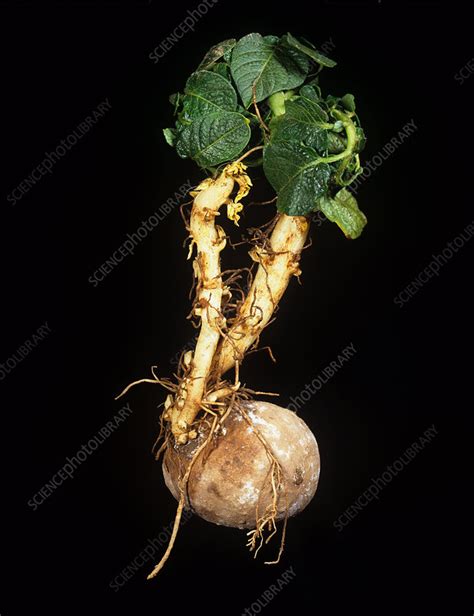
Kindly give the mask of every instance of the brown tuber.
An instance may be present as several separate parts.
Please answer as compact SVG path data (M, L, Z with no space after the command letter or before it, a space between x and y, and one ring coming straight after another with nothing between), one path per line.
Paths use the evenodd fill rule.
M248 401L236 404L213 437L196 457L196 451L208 437L209 428L202 424L197 438L183 446L168 445L163 461L163 473L166 484L176 499L180 498L180 484L192 460L192 465L185 490L186 496L185 506L207 521L226 526L241 528L255 528L259 519L274 507L272 518L276 521L293 516L303 510L315 494L319 479L320 461L316 439L304 421L294 413L271 403L260 401Z

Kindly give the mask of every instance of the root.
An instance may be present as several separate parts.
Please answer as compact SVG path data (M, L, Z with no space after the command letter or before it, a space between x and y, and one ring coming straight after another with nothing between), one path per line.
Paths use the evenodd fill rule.
M167 442L166 444L166 439L162 444L158 450L154 455L155 455L155 461L158 461L161 454L166 448ZM161 433L158 438L156 440L154 445L152 449L152 453L153 453L161 437Z
M217 415L214 420L208 435L204 442L196 449L185 473L179 484L180 493L180 497L174 521L171 537L165 553L159 562L154 568L151 573L147 576L147 581L155 577L163 567L170 555L176 539L185 503L186 500L191 504L188 497L187 490L189 477L194 464L200 454L210 442L215 432L218 419ZM164 443L165 447L168 443Z
M271 464L267 478L270 477L272 496L272 502L266 508L264 512L260 515L258 510L259 506L259 502L257 502L256 509L256 524L255 528L247 533L248 539L247 545L252 553L253 550L255 559L263 544L268 544L277 531L276 520L278 513L278 506L282 484L283 472L282 467L265 438L251 420L242 406L237 407L244 418L251 427L264 447ZM278 563L283 552L286 532L287 514L285 519L280 547L276 561L268 561L264 564L274 564ZM260 492L260 497L264 490L267 480L266 478Z
M152 571L147 577L147 581L155 577L163 567L167 560L173 548L178 531L184 506L184 494L185 493L181 494L178 506L176 513L171 537L167 548L162 558Z
M155 461L158 461L161 454L166 447L167 441L165 434L166 434L166 428L164 420L164 412L160 416L160 430L158 436L155 441L152 447L152 453L155 457ZM163 437L163 442L160 447L155 453L156 448L158 444Z
M277 557L274 561L264 561L264 564L272 565L274 564L278 564L280 560L282 554L284 550L286 534L287 523L288 519L288 515L285 515L285 517L283 525L282 534L279 551Z
M136 385L143 383L147 383L158 384L173 392L176 391L177 387L173 382L168 379L160 379L155 375L154 371L157 366L152 366L151 371L154 378L152 379L146 379L146 378L135 381L126 386L124 390L118 395L113 399L117 400L126 394L130 389Z
M263 351L267 351L271 360L273 363L277 363L277 361L273 354L273 352L270 346L266 345L267 346L256 348L252 348L248 350L247 355L258 352ZM259 340L255 341L258 342L258 341Z
M249 207L255 205L266 205L274 203L277 199L278 197L276 196L272 198L272 199L260 202L251 202L246 205Z

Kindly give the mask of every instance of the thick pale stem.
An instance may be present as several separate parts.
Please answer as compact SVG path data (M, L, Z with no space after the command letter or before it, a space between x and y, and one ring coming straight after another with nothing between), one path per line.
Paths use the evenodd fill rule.
M206 187L199 192L195 198L191 214L190 226L191 237L197 248L197 255L194 262L195 275L198 279L198 293L195 313L201 317L201 329L191 363L190 370L183 387L170 412L172 432L179 443L186 443L190 426L200 409L214 355L218 345L221 329L225 325L221 312L221 303L223 290L220 263L220 251L225 247L225 236L221 227L215 225L215 219L221 206L227 202L234 186L234 179L223 172L215 181L209 180Z
M258 249L254 251L253 255L260 263L249 293L240 308L235 325L230 329L228 337L222 341L220 352L217 361L217 374L221 375L235 365L236 360L241 361L245 353L258 337L270 320L275 309L287 287L291 276L300 274L299 265L300 255L306 240L309 229L309 220L302 216L289 216L282 214L278 220L270 237L270 250Z

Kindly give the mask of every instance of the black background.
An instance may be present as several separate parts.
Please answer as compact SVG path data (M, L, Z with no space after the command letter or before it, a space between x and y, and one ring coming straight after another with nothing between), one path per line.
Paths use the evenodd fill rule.
M392 300L472 219L472 201L460 197L462 159L455 173L446 171L458 154L447 135L468 120L468 83L461 85L453 77L472 56L468 17L452 4L364 2L290 2L279 8L275 3L220 0L157 65L147 57L195 4L173 3L1 3L3 137L1 232L2 285L1 362L5 360L47 320L52 332L1 384L4 536L1 615L12 616L38 610L50 614L122 614L183 613L199 608L208 614L241 614L291 565L297 576L266 608L266 613L390 613L431 613L428 605L446 606L455 614L459 591L449 592L446 577L455 563L449 551L454 542L444 514L458 501L446 469L444 451L450 439L447 418L462 420L462 411L447 384L450 370L459 374L462 362L449 348L467 333L468 266L474 243L467 245L401 309ZM419 129L359 188L358 199L370 222L360 239L351 243L329 222L312 229L313 246L304 253L302 287L293 281L274 323L261 340L272 346L279 363L273 366L264 352L251 355L241 370L248 387L279 392L284 406L351 342L358 353L300 412L319 440L323 469L317 495L307 509L289 524L285 553L279 566L267 567L262 561L275 556L277 541L255 562L246 549L244 532L213 526L195 517L182 528L167 566L153 583L144 581L150 562L116 593L108 584L173 519L175 506L150 451L158 430L158 407L165 395L156 385L141 385L126 397L134 414L35 512L26 503L56 471L124 405L112 399L128 382L148 375L151 364L164 376L172 374L170 360L195 333L188 320L191 265L181 244L186 236L177 210L171 214L95 289L87 279L188 177L195 184L202 178L194 164L180 159L162 140L161 129L172 121L168 95L180 88L212 43L253 32L280 34L289 30L318 44L333 38L337 67L322 74L323 92L354 92L368 144L362 160L369 160L412 118ZM433 423L439 434L342 533L332 525L342 512ZM13 207L5 197L107 96L112 110ZM272 215L272 206L253 207L245 211L244 225L264 221ZM271 198L271 192L260 175L256 175L253 199ZM245 260L245 254L228 252L228 264Z

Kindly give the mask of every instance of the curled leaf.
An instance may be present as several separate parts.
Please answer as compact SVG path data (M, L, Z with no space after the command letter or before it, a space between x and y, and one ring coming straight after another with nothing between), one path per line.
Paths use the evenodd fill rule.
M247 166L241 162L236 161L227 166L224 170L225 174L232 177L237 183L239 187L238 192L233 201L229 201L227 205L227 217L231 220L238 226L238 222L240 218L239 214L243 209L243 204L239 202L248 194L252 185L251 179L246 172Z
M162 130L166 141L169 145L173 147L175 146L176 138L176 132L174 129L166 128Z
M304 53L317 63L323 66L330 68L336 66L336 62L327 57L316 49L304 44L299 41L289 33L284 38L287 43L299 51Z
M365 215L359 209L356 199L347 189L343 188L333 198L326 196L321 197L318 202L321 210L329 220L337 224L347 238L352 239L358 238L367 222Z
M197 70L207 70L211 68L216 62L222 58L226 59L226 57L235 45L237 39L227 39L215 45L208 51L199 65Z

